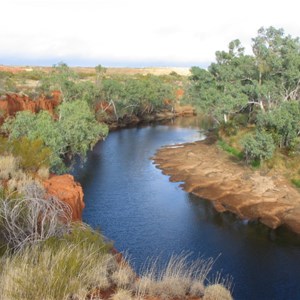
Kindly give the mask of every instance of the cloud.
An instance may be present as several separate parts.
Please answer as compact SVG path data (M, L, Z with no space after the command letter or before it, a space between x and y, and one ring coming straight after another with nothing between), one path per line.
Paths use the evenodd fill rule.
M44 58L46 62L51 58L71 58L75 61L87 61L131 63L135 61L147 63L154 62L167 62L184 65L194 62L202 63L214 60L214 54L216 50L225 50L230 41L239 37L250 53L251 45L251 37L255 36L259 27L272 25L276 27L283 27L286 31L294 36L300 36L298 23L297 4L296 0L286 0L284 4L280 1L257 1L245 2L234 0L223 1L219 0L201 1L197 0L163 0L142 1L134 0L11 0L1 4L1 17L0 38L1 42L0 53L1 63L5 63L5 57L11 57L16 61L20 58L40 61Z

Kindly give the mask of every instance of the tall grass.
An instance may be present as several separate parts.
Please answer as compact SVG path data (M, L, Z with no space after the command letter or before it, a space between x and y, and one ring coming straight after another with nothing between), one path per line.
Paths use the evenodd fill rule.
M49 299L53 300L66 299L71 295L75 295L81 299L85 299L90 290L97 287L104 290L110 286L107 275L113 259L113 255L104 254L91 244L85 247L81 247L77 245L69 245L69 247L60 247L54 251L49 247L34 246L27 248L13 256L4 257L2 264L2 271L0 277L0 293L4 300L34 300Z
M136 286L136 290L139 297L144 297L146 294L154 297L159 297L163 299L170 299L175 298L184 299L186 295L193 293L193 294L200 295L204 292L204 282L213 265L213 258L207 259L200 258L192 262L189 262L189 258L190 254L186 254L182 253L181 255L172 255L167 263L163 267L159 267L158 260L148 261Z
M158 267L157 261L151 262L138 279L125 261L116 264L116 259L97 243L91 241L89 237L79 243L75 242L78 238L75 233L75 239L55 241L41 245L28 247L12 256L8 255L2 258L0 269L0 295L7 300L38 300L43 299L47 300L68 299L88 299L86 295L95 295L90 299L100 299L100 292L111 290L110 299L115 300L145 299L153 297L160 299L186 299L190 297L202 297L206 300L232 300L230 292L227 288L224 280L215 281L206 287L207 276L211 269L213 263L212 259L201 259L188 263L188 255L173 255L168 262L162 269Z

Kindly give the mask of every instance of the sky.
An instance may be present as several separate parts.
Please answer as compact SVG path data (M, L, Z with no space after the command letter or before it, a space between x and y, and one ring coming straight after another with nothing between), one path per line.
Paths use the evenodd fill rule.
M214 61L216 50L226 50L230 41L239 38L248 53L251 53L251 38L256 37L258 28L271 26L284 29L286 34L290 34L294 37L300 36L300 23L299 18L300 0L254 0L248 1L234 0L122 0L0 0L1 21L0 30L0 64L7 65L52 65L60 62L64 62L71 66L95 66L99 64L104 66L133 67L168 66L180 66L184 67L197 66L205 67Z

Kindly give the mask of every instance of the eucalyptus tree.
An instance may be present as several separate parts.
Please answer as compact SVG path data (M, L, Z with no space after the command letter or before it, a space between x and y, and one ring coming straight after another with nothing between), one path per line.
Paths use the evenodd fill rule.
M228 47L228 52L224 51L216 51L216 62L211 64L207 70L196 67L191 68L191 84L188 97L196 106L208 113L219 123L223 122L227 123L231 115L237 113L247 105L248 99L247 93L252 89L246 86L253 84L248 73L253 71L245 66L251 64L251 58L244 55L244 50L239 40L233 40Z
M105 137L108 132L107 126L96 121L94 113L90 109L86 101L80 100L62 103L58 108L60 116L59 120L54 120L52 116L46 111L42 111L36 114L26 111L18 112L14 118L7 119L1 128L3 132L9 136L9 139L14 140L25 137L31 140L40 140L51 150L50 163L52 170L60 173L65 171L64 158L67 156L71 158L77 155L84 159L88 150L92 148L98 140Z
M223 120L226 123L229 117L243 111L255 106L259 107L261 111L276 109L283 101L300 100L300 45L299 38L293 38L289 35L285 35L283 29L277 29L270 27L266 29L262 27L259 29L257 37L252 39L253 45L252 44L253 55L245 55L244 50L239 40L235 40L229 43L228 51L216 51L216 62L212 63L206 70L195 67L191 69L190 86L187 99L206 112L210 113L219 123Z
M285 35L284 30L272 27L266 28L263 27L258 30L258 36L252 39L253 44L252 47L259 76L258 81L261 93L261 98L267 103L269 108L279 105L281 101L294 100L300 100L300 45L299 38L294 38L289 35Z
M78 92L76 84L78 82L79 78L78 74L68 67L68 65L62 62L53 66L49 73L45 74L41 79L39 83L39 90L46 93L50 91L56 90L60 91L62 101L70 101L74 99L78 96Z

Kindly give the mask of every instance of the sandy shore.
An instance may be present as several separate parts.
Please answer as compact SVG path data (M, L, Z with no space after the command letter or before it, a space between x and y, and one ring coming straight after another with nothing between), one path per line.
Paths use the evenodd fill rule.
M153 159L158 168L162 169L164 174L169 175L171 181L181 181L185 183L182 185L183 189L198 196L212 201L216 209L220 212L229 211L244 219L254 220L258 220L269 227L274 229L282 225L286 226L296 233L300 235L300 194L281 174L262 174L258 171L254 171L231 157L209 140L193 143L185 144L177 148L166 147L158 150Z

